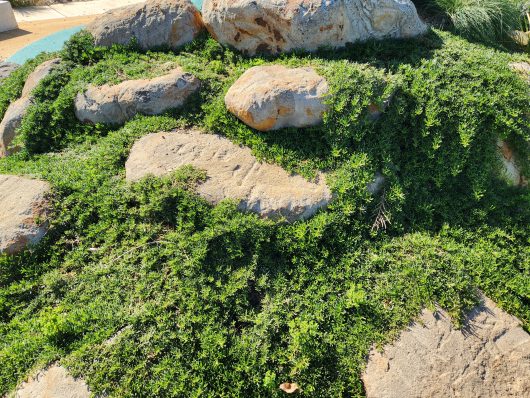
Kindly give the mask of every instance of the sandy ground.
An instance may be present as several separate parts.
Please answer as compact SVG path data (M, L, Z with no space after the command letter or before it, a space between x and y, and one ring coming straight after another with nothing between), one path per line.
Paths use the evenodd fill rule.
M7 32L0 33L0 61L5 59L14 54L22 48L33 42L58 31L80 25L85 25L93 20L98 16L81 16L83 17L64 18L30 22L19 22L19 29Z

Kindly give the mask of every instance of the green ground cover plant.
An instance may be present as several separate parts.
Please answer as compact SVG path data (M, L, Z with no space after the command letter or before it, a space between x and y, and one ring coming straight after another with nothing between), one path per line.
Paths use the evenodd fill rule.
M287 54L276 59L246 58L205 35L178 52L140 52L132 48L95 49L86 33L74 37L61 54L66 63L35 90L35 104L24 121L18 140L24 150L0 161L0 173L31 175L50 181L53 187L51 229L41 244L15 257L0 256L0 395L10 391L33 371L57 360L87 381L94 393L115 397L279 397L281 382L297 382L307 397L364 396L360 375L370 347L390 341L426 306L441 305L460 323L481 290L530 328L530 190L510 186L502 176L495 143L498 138L509 140L528 172L530 133L528 84L508 67L510 62L528 60L525 55L515 55L472 44L449 33L434 30L419 40L359 43L341 51L324 49L316 54ZM237 211L235 202L226 201L213 208L193 192L205 175L189 166L163 178L148 177L132 185L124 181L124 165L133 142L145 134L195 126L250 147L255 155L311 179L319 169L328 173L328 181L336 196L330 206L307 221L290 224L275 222ZM225 110L223 99L226 90L247 68L270 62L312 66L327 77L331 88L330 109L321 127L261 133L247 127ZM73 115L73 99L87 84L117 83L126 79L158 76L177 64L201 78L202 88L184 109L153 117L138 116L120 128L80 125ZM0 105L18 96L24 77L38 62L32 62L0 86ZM373 197L365 190L378 170L387 177L382 191ZM366 111L369 104L382 104L390 98L389 106L378 120L371 120ZM384 204L387 228L373 228Z

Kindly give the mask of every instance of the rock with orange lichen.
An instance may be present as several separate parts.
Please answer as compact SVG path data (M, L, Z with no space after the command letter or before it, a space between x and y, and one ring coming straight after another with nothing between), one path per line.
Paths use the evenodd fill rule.
M86 28L94 36L96 45L107 46L114 44L128 45L133 39L144 50L165 46L175 49L193 40L203 28L203 23L199 10L188 0L149 0L145 2L112 10L99 17Z
M324 77L320 76L311 68L289 68L279 65L253 67L245 72L228 91L225 97L225 103L229 111L249 126L261 131L275 130L288 127L306 127L321 124L326 107L325 98L329 90L328 85Z
M208 30L221 43L230 45L248 54L265 53L274 54L299 49L314 51L323 46L335 48L342 47L349 43L371 39L396 38L406 38L422 34L428 29L418 16L415 6L410 0L371 0L367 1L355 0L278 0L274 1L264 0L204 0L202 8L203 19Z

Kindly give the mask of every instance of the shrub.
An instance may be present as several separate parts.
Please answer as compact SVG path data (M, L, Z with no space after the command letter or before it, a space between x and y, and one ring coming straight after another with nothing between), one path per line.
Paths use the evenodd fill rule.
M432 19L435 24L440 24L451 29L466 38L492 44L507 42L511 32L522 28L522 4L517 0L419 0L415 2L428 18Z

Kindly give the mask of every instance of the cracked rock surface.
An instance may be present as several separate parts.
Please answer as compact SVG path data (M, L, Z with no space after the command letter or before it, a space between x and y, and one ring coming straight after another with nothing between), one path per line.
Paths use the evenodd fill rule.
M88 387L84 381L80 379L74 379L67 371L64 367L54 364L48 368L39 372L36 376L23 383L15 393L15 398L90 398L90 393Z
M317 182L311 182L298 175L291 175L279 166L260 162L253 156L249 148L237 146L227 139L215 135L202 133L196 130L181 130L176 132L148 134L135 143L126 164L126 178L130 181L135 181L149 174L160 176L171 172L185 165L190 165L206 171L207 179L197 187L197 193L213 204L228 198L239 201L239 209L255 212L264 217L278 218L283 216L289 221L308 218L321 208L327 205L332 196L321 175L317 177Z
M437 308L435 313L424 309L419 320L402 333L398 340L385 348L383 353L372 349L363 379L368 398L413 398L482 397L486 398L530 397L530 335L522 329L518 320L500 309L489 299L483 296L483 303L469 313L462 330L454 329L447 313Z

